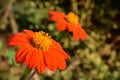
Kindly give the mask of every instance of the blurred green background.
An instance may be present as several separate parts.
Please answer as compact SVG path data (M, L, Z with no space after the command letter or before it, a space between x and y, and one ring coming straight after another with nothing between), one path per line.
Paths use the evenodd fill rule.
M40 79L41 80L120 80L120 1L118 0L0 0L0 80L19 80L24 70L25 66L24 64L17 64L14 59L17 48L15 47L9 47L5 44L7 44L7 39L13 34L21 31L24 29L30 29L34 31L37 31L42 30L48 33L52 36L52 38L59 42L60 42L64 49L71 57L71 59L67 61L67 67L64 71L57 70L53 73L48 70L44 73L39 75ZM67 33L64 37L61 38L61 34L65 32L58 32L55 27L56 23L53 22L48 20L49 16L48 12L53 10L56 11L61 11L65 13L72 12L70 11L74 12L79 15L80 19L79 20L89 37L88 40L84 41L78 40L80 41L74 41L71 33ZM36 80L38 79L33 79Z

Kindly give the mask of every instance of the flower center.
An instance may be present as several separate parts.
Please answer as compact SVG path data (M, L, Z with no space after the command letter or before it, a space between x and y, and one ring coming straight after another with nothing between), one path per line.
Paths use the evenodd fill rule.
M49 34L42 31L38 31L40 32L35 32L35 34L33 38L33 46L41 50L48 50L51 44L52 44L51 37L52 36L47 35Z
M79 19L78 15L77 15L72 12L68 13L66 16L66 20L73 25L77 25L78 23L78 19Z

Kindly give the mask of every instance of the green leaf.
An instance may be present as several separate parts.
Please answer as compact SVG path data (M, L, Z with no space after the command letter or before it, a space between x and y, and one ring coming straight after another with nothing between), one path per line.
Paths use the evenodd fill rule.
M3 42L0 41L0 48L1 50L3 46Z
M8 58L8 63L10 64L14 64L15 62L15 55L16 53L14 49L11 49L6 51L6 55Z

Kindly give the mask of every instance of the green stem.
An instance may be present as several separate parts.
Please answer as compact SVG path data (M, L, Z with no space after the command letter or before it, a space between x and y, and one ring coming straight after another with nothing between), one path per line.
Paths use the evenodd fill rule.
M35 67L30 73L26 79L27 80L31 80L33 76L34 76L37 71L37 69Z
M25 80L27 76L28 76L31 71L27 66L24 71L22 76L21 76L19 80Z
M59 42L63 39L61 38L64 38L67 33L67 31L63 31L61 32L60 32L59 36L57 36L55 40Z
M37 69L35 67L32 71L27 67L26 67L24 72L22 76L21 76L19 80L31 80L34 75L37 71Z

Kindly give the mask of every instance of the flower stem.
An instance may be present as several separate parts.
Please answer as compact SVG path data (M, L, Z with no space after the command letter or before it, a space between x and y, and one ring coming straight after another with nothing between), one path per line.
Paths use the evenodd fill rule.
M37 69L35 67L30 73L26 79L27 80L31 80L34 75L37 71Z
M60 32L59 36L56 37L56 39L59 43L62 39L63 38L67 35L67 31L63 31L61 32Z

